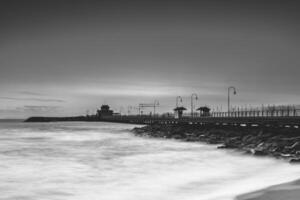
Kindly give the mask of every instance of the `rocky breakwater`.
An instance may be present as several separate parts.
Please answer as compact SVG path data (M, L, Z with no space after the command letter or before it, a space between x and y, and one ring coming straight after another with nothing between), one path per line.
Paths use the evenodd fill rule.
M149 125L139 128L135 128L132 130L135 135L140 136L163 138L171 138L191 142L205 142L211 144L220 144L217 148L224 149L237 149L247 153L259 156L272 156L278 158L283 158L288 160L292 163L300 163L300 130L295 128L283 128L251 127L229 126L210 126L192 125L184 124L168 125L152 124L154 125Z

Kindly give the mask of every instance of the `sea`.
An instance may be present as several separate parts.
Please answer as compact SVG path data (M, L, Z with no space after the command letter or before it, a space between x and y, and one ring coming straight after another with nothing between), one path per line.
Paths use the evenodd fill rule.
M7 200L233 200L238 195L261 189L269 186L294 180L300 178L300 166L290 164L285 161L272 158L256 157L232 150L219 150L216 146L198 142L186 142L169 139L141 137L136 136L129 130L142 125L94 122L67 122L45 123L0 122L0 200Z

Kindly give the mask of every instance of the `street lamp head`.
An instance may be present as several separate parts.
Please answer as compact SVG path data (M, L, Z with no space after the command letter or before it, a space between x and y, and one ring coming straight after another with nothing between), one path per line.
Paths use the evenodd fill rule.
M195 100L198 100L198 95L196 93L192 93L191 98L191 99L195 98Z
M182 101L182 100L181 96L177 96L176 99L176 107L178 107L178 102L183 102ZM179 100L180 101L178 101L178 100Z
M234 86L230 86L228 89L228 93L230 90L231 89L233 89L233 94L236 95L237 93L236 88Z

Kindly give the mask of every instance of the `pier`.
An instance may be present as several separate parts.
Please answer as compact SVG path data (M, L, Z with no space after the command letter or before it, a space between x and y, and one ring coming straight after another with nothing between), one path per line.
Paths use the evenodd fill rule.
M109 106L105 105L98 110L96 115L91 115L71 117L32 117L26 120L26 122L44 122L67 121L94 121L123 123L140 124L191 124L221 126L261 127L299 128L300 124L300 108L295 106L270 106L258 108L244 109L238 108L228 112L209 112L209 110L203 113L203 109L208 107L200 107L199 113L181 113L180 115L171 113L147 115L144 114L130 115L113 114L113 110L109 110ZM176 107L180 109L185 107Z
M242 126L246 127L253 126L296 128L300 126L300 105L272 105L256 107L248 106L241 107L237 106L231 106L230 101L231 90L235 96L237 93L236 87L230 86L228 89L227 105L228 111L224 113L218 106L217 109L212 109L206 105L199 107L194 113L195 107L195 103L193 102L198 100L198 96L195 92L191 96L191 106L189 114L183 112L187 110L182 103L183 101L181 96L176 96L176 107L173 109L174 113L166 113L161 115L155 114L156 108L160 105L158 100L155 100L154 103L148 104L139 104L138 108L138 114L134 115L129 115L129 110L127 115L105 115L97 119L100 121L124 123L143 124L197 124L201 125L236 126ZM142 109L147 107L153 108L153 114L145 115ZM106 114L106 111L102 112Z
M234 126L242 126L246 127L253 126L279 127L294 128L298 128L300 125L300 108L297 106L264 106L255 108L251 108L247 109L238 107L227 112L223 112L215 111L210 112L210 108L206 107L201 107L198 109L199 113L194 113L192 109L190 114L183 114L182 112L178 115L179 108L186 109L183 107L178 107L178 96L176 102L175 114L170 113L164 114L144 115L140 112L136 115L106 115L90 116L90 120L98 121L113 122L123 123L142 124L197 124L201 125ZM106 113L106 110L101 110L98 112Z
M298 128L300 125L300 116L282 116L278 117L272 116L262 116L240 117L211 117L213 116L207 117L183 117L179 119L175 119L174 117L170 117L138 116L113 116L111 117L106 117L99 119L99 121L110 122L126 123L139 124L193 124L206 125L229 126L243 126L247 127L251 126L255 127L256 126L275 127Z

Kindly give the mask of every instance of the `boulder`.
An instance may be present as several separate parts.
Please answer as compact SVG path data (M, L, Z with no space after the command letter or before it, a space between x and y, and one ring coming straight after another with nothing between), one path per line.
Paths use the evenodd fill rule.
M292 160L291 158L289 162L292 163L300 163L300 158L292 158Z
M229 144L223 144L217 147L219 149L233 149L237 148L237 146Z
M171 136L173 137L171 138L178 139L183 139L182 135L176 134Z
M189 136L184 140L190 142L194 142L199 140L198 137L194 136Z
M295 150L295 151L299 151L300 149L300 143L299 142L295 142L293 145L288 147L289 148Z
M260 149L250 149L250 153L257 156L264 156L268 154L264 151L265 150L258 148Z

